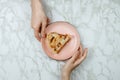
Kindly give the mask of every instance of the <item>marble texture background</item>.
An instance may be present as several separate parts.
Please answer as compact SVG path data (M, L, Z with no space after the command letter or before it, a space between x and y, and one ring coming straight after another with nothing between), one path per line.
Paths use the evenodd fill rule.
M67 21L74 25L80 34L81 38L81 42L84 46L89 48L89 52L86 60L72 72L71 79L72 80L119 80L120 78L120 0L44 0L43 3L47 14L51 20L51 22L60 21ZM61 70L64 63L65 62L59 61L57 61L53 60L47 56L46 55L42 49L41 45L35 38L30 24L31 14L30 0L0 0L0 80L61 80Z

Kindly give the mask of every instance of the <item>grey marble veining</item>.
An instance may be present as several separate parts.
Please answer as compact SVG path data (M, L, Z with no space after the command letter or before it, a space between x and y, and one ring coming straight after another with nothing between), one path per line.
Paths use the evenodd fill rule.
M44 7L46 11L47 16L48 15L52 22L59 21L67 21L74 25L80 34L81 40L81 42L84 46L89 48L89 52L86 60L79 66L74 70L71 76L71 80L119 80L120 78L119 73L120 75L120 0L43 0ZM60 61L56 61L51 59L47 56L46 55L42 49L41 45L35 38L30 24L31 14L30 0L0 0L0 80L60 80L61 78L61 70L64 63L64 62Z

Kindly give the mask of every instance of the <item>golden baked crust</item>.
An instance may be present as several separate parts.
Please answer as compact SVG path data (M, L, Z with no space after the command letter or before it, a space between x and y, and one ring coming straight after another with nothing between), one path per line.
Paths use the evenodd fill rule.
M56 33L57 32L52 32L48 34L47 33L47 38L49 45L52 49L53 52L55 53L59 53L60 51L70 39L70 35L66 34L65 35Z

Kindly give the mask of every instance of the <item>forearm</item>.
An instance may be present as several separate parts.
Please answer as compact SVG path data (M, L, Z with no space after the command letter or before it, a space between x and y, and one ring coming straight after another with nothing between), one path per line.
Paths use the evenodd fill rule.
M31 4L32 10L33 11L37 9L39 9L43 10L43 9L42 5L41 0L31 0Z
M70 80L70 74L64 73L62 73L62 80Z

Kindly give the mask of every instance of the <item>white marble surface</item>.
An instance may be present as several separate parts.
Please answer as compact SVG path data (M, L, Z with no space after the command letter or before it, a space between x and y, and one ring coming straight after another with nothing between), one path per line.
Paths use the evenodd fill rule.
M120 78L120 0L44 0L45 9L52 22L57 21L67 21L73 24L79 32L81 37L81 42L83 43L84 47L88 47L89 48L89 52L87 58L78 68L74 70L71 76L71 80L119 80ZM31 11L30 4L30 0L0 0L0 80L60 80L61 78L61 69L64 62L56 61L51 59L44 54L44 52L41 47L40 43L36 40L34 36L33 31L30 25Z

